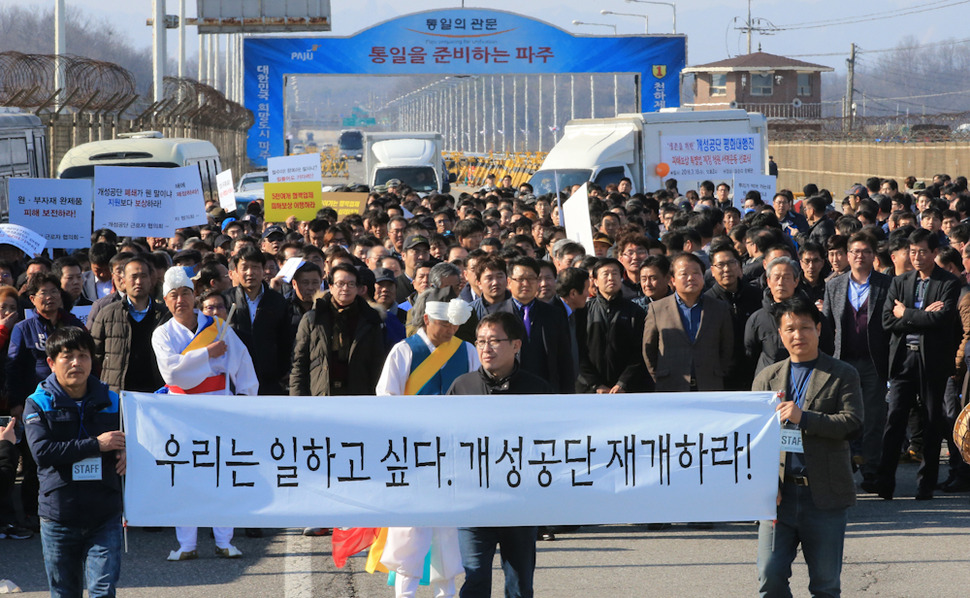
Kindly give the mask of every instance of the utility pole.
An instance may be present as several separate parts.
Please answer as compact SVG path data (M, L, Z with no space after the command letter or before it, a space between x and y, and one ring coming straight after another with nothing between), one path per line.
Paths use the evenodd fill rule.
M853 106L854 100L853 95L854 89L854 71L856 47L854 43L850 43L850 55L846 62L847 66L846 88L844 113L847 125L847 129L851 131L853 127Z
M746 23L747 33L747 54L751 55L752 51L752 33L753 27L751 17L751 0L748 0L747 5L747 19Z

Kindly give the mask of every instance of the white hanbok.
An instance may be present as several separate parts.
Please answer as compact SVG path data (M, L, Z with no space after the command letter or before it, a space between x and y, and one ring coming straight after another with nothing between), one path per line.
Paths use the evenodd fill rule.
M431 551L430 581L432 594L435 598L451 598L456 594L455 579L463 570L456 527L390 527L380 562L395 573L395 598L411 598L415 596L423 574L426 555ZM380 396L404 395L406 383L411 371L412 351L406 341L400 341L390 350L376 388L376 394ZM475 371L480 367L479 357L473 346L465 341L459 351L466 351L468 358L468 372ZM416 333L432 352L435 348L422 327Z
M190 330L172 318L153 332L152 343L161 376L172 394L257 395L258 381L248 350L232 329L226 326L222 340L227 344L227 351L219 358L210 358L205 346L182 354L209 317L196 311L197 323L196 331ZM197 549L197 527L176 527L176 535L182 552L191 552ZM213 527L213 533L217 547L222 549L229 548L233 535L233 528ZM215 386L219 386L218 375L225 379L220 388L207 391L195 390L205 383L215 381Z

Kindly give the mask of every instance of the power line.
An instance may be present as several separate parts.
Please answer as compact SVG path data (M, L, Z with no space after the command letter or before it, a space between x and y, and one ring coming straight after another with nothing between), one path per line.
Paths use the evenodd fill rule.
M970 42L970 38L957 40L947 40L911 46L900 46L889 48L870 50L864 49L857 47L857 55L862 54L872 54L911 50L919 50L937 46L961 44ZM841 56L845 56L846 52L828 52L824 53L789 54L785 56L793 58L806 57Z
M939 10L964 4L970 3L970 0L960 0L943 4L939 2L921 7L906 9L901 9L876 16L870 15L845 18L819 22L810 22L776 27L775 31L783 31L824 28L841 25L846 25L890 19L915 14Z
M838 23L842 20L865 18L894 18L898 13L913 10L913 7L904 7L881 12L881 17L873 17L869 15L846 16L833 19L818 20L792 24L786 27L799 27L809 25ZM953 0L936 0L932 2L925 3L920 8L926 10L936 9L941 4L945 4Z

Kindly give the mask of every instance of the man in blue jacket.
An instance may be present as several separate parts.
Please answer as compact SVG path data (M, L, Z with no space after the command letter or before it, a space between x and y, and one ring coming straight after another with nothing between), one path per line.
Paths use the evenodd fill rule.
M84 328L64 327L54 331L46 341L47 362L53 373L40 383L25 404L24 421L29 446L38 465L40 488L39 511L43 552L51 596L81 598L86 583L89 597L113 597L119 576L122 546L122 476L126 466L124 434L119 431L119 397L91 374L94 345L91 335Z

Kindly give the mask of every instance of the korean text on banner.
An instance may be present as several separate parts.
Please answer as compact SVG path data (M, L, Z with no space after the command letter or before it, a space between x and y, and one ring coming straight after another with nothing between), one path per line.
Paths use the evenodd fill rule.
M305 182L311 181L322 182L321 158L319 154L312 153L269 158L267 162L268 168L268 179L270 183Z
M681 393L616 395L606 402L596 395L542 396L459 396L355 397L342 401L318 397L272 397L273 409L266 410L266 397L124 393L122 399L127 445L126 517L135 526L301 527L309 524L356 527L403 526L481 526L754 520L775 518L780 440L774 393Z
M308 182L270 183L264 183L264 199L265 221L270 222L284 222L289 216L295 216L299 219L308 221L314 219L317 211L321 208L322 196L322 188L320 182Z
M590 221L589 203L587 185L584 184L563 203L563 216L567 237L578 242L584 246L588 255L593 255L593 238Z
M750 190L755 190L759 191L762 201L770 205L776 190L776 177L769 175L746 175L736 174L734 177L734 196L733 205L742 211L745 196Z
M364 193L340 192L328 192L322 194L322 207L329 207L333 209L337 212L338 220L342 220L344 216L352 214L362 214L366 206L366 201L370 194Z
M231 168L217 174L216 179L220 205L226 212L231 214L237 211L237 207Z
M737 134L720 136L691 135L687 136L661 136L661 160L670 166L669 177L686 180L719 179L728 180L738 174L762 174L764 166L760 139L757 135Z
M7 244L12 245L20 249L29 256L33 257L41 253L47 243L44 237L32 230L23 226L15 224L0 224L0 244Z
M35 179L14 177L9 179L9 219L11 223L21 225L34 231L39 231L46 240L48 247L70 249L90 246L91 220L91 202L92 188L89 181L81 179Z
M204 199L199 172L196 166L172 168L126 167L114 166L95 166L94 191L95 228L110 228L120 236L139 236L160 237L172 235L176 228L205 223Z
M172 179L172 187L174 192L173 213L172 217L175 229L196 225L203 225L209 223L205 210L205 198L201 182L198 166L186 166L168 170Z

